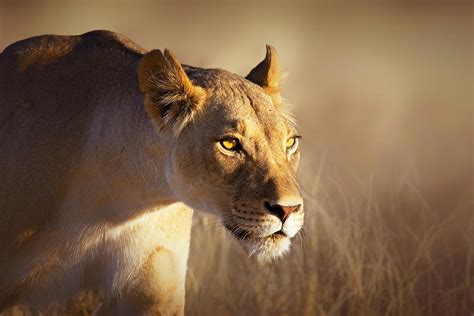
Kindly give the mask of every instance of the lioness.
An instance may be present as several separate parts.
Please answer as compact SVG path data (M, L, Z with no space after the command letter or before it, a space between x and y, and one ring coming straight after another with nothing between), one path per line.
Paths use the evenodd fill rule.
M180 64L169 50L147 52L120 34L104 31L95 31L78 36L40 36L17 42L6 48L0 57L0 311L13 304L24 303L31 306L64 299L81 290L96 288L106 292L106 301L100 311L104 314L184 314L184 286L193 209L214 213L249 254L260 261L267 261L289 251L290 241L303 225L303 202L295 175L299 160L299 136L279 94L279 70L274 49L268 45L265 59L244 78L221 69L203 69Z

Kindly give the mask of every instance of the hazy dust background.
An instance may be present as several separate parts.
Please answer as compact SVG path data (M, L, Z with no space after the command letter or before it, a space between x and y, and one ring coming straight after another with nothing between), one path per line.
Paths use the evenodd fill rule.
M293 106L301 127L303 152L300 176L306 196L306 228L300 239L295 240L292 254L270 266L260 267L250 262L235 243L229 239L213 218L197 217L194 229L187 286L187 315L265 315L277 313L284 315L381 315L470 315L474 312L473 127L474 104L473 21L472 4L427 3L369 4L292 2L240 3L228 1L217 3L171 3L153 4L140 1L131 4L108 1L82 2L15 2L0 2L0 51L14 41L40 34L79 34L95 29L109 29L125 34L146 48L170 48L182 62L201 67L219 67L244 75L263 58L265 42L277 47L282 66L289 74L283 94Z

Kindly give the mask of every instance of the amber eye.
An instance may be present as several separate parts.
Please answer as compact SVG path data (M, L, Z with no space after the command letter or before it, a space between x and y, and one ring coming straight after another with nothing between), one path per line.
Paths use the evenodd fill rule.
M293 137L289 138L286 142L286 147L287 149L291 149L295 146L297 141L296 142L296 137Z
M239 148L239 142L237 139L233 138L229 138L229 139L222 140L221 139L220 144L224 149L229 150L235 151L236 150Z

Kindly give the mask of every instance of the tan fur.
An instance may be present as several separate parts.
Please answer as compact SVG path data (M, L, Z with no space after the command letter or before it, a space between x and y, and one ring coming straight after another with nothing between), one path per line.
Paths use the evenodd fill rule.
M62 300L83 289L99 289L108 294L100 313L113 315L146 314L184 314L184 284L193 209L214 213L253 258L266 263L288 251L291 239L302 226L304 216L301 196L295 174L299 160L299 149L286 150L286 139L297 134L293 120L286 115L274 82L277 68L274 49L269 49L261 67L257 66L246 79L221 69L203 69L180 64L171 52L155 50L148 53L121 35L104 31L96 31L77 36L41 36L14 43L0 55L0 197L0 310L17 303L36 305ZM269 204L286 206L301 205L283 224ZM218 142L227 137L237 137L243 146L239 152L228 152Z

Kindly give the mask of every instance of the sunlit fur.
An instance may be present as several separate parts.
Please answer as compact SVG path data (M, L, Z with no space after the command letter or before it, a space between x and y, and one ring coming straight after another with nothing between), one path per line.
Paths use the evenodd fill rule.
M99 289L106 294L100 313L113 315L158 314L182 314L184 309L184 284L193 209L214 213L253 258L265 263L289 251L291 238L302 228L304 213L299 186L295 175L299 161L299 150L288 152L285 145L288 138L297 135L296 126L279 102L275 49L268 48L263 64L245 78L220 69L204 69L181 65L169 51L148 53L123 36L111 32L97 31L78 36L41 36L13 44L0 55L0 160L0 218L0 310L13 304L22 303L34 306L65 299L83 289ZM301 205L284 223L266 208L264 202L286 206ZM218 141L230 135L239 139L242 151L227 151Z

